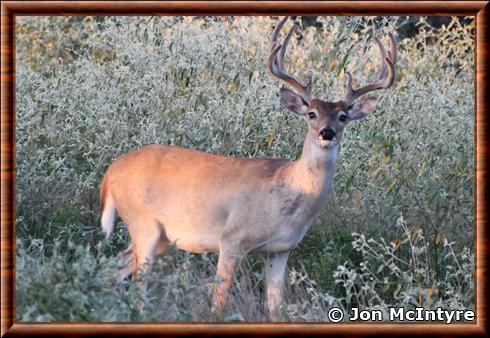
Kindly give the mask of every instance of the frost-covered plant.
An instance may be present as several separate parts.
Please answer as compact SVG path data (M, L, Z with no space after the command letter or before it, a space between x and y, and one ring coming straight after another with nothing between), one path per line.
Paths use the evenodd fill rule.
M44 249L42 254L32 256L30 250L18 251L17 278L24 288L18 296L18 316L24 320L65 320L93 318L88 315L67 317L51 312L55 304L22 317L27 308L45 300L40 282L34 282L28 263L54 278L58 275L56 260L66 260L70 245L95 248L102 237L99 227L98 192L101 178L108 165L121 154L149 143L172 144L229 156L295 158L301 151L305 129L303 122L280 107L278 94L281 84L269 75L266 66L270 33L278 18L252 17L16 17L16 157L17 163L16 192L18 249L41 240ZM473 197L474 21L462 22L454 17L449 25L435 29L420 17L420 34L400 41L396 81L389 91L380 92L380 103L373 117L347 129L340 151L332 200L290 259L293 270L308 274L318 283L311 290L319 295L330 294L327 298L302 293L288 305L317 309L341 303L344 287L335 283L331 272L357 254L347 249L353 231L375 238L382 237L388 242L397 236L396 221L400 214L421 228L428 245L428 263L437 280L442 282L450 277L442 255L444 241L457 242L452 246L458 257L473 240ZM345 71L350 71L361 85L374 78L379 56L372 36L382 37L404 23L405 18L343 17L320 17L317 21L323 26L304 26L300 36L292 40L287 63L302 79L308 69L314 76L314 87L322 99L335 100L344 96ZM127 243L127 234L120 224L113 239L103 249L103 256L114 257ZM261 320L261 314L245 306L245 296L235 305L242 308L231 319ZM289 317L295 320L323 320L318 309L317 314L298 312ZM251 290L262 285L261 272L254 269ZM79 258L88 264L99 258L90 250ZM180 317L184 320L206 320L199 313ZM67 280L66 290L80 286ZM400 252L408 253L408 246L401 246ZM103 288L104 279L92 289ZM102 300L110 294L100 294Z
M345 313L345 303L342 297L333 296L330 292L326 292L321 290L315 280L310 277L303 267L299 272L294 268L289 271L289 282L290 286L287 295L287 301L284 307L285 316L290 321L304 321L308 322L317 321L328 321L327 312L334 307L341 308Z
M66 249L56 242L49 250L50 254L46 254L48 244L39 239L29 243L22 241L17 241L17 269L22 272L17 275L16 283L18 306L17 316L19 321L181 321L216 320L217 318L209 315L209 294L213 280L212 273L204 273L210 266L206 260L206 256L192 262L190 255L181 255L177 257L166 256L156 260L153 271L142 276L142 280L150 282L148 295L142 295L138 282L117 282L114 272L120 267L120 260L102 254L103 247L100 243L96 248L70 243ZM136 305L144 301L144 311L140 312ZM196 265L202 268L196 270Z
M414 227L408 227L406 222L401 215L395 225L402 231L400 238L392 242L387 242L383 237L378 240L368 239L362 234L354 233L352 245L362 259L358 264L347 263L339 266L334 273L335 281L345 289L345 304L346 308L357 307L368 310L378 309L388 313L390 307L402 307L408 309L423 307L427 309L434 309L439 308L456 310L463 309L474 309L473 295L474 291L474 256L469 248L465 248L456 254L453 247L455 243L451 243L444 239L440 252L442 259L441 263L445 266L443 275L438 276L429 257L429 250L430 246L423 234L422 228Z
M429 245L421 229L416 227L409 227L401 215L395 224L400 232L400 238L388 243L383 237L378 240L368 239L362 234L353 233L352 247L359 253L360 261L349 260L338 266L333 273L336 282L342 289L342 296L334 296L329 292L322 292L315 281L306 272L293 269L289 272L289 282L293 286L289 292L300 291L300 296L290 292L286 309L287 317L293 321L328 321L327 312L334 307L342 309L346 321L353 307L363 310L381 310L384 318L388 318L389 308L403 308L410 311L419 306L427 310L440 308L450 310L474 310L474 256L469 248L465 248L458 253L454 251L454 243L444 239L440 251L442 263L445 267L443 275L438 276L431 264Z

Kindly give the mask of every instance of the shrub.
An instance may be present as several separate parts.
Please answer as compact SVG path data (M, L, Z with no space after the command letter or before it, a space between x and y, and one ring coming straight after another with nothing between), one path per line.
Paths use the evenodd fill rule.
M162 258L148 277L155 283L147 303L155 314L136 315L133 306L138 297L134 283L120 285L102 272L116 269L117 254L127 245L128 235L120 223L110 241L101 246L102 234L99 228L98 191L102 175L110 163L120 155L149 143L171 144L231 156L296 158L301 149L305 131L304 122L280 108L278 94L281 83L267 74L266 67L270 31L278 19L262 17L19 17L16 25L17 205L17 317L21 320L210 320L207 296L213 279L212 263L194 255L176 254L176 258ZM335 303L347 308L358 298L369 306L384 306L374 292L387 304L405 305L402 294L414 297L435 285L440 290L453 290L453 303L440 297L443 306L454 306L461 300L471 300L463 306L471 306L473 289L458 287L473 266L460 264L454 272L446 264L447 241L457 258L472 256L473 224L473 198L474 20L452 20L449 25L435 29L420 17L418 35L399 41L399 58L395 86L379 92L380 104L373 117L347 129L339 154L333 196L302 243L290 256L291 278L309 272L305 283L317 282L296 292L303 298L289 298L285 308L291 320L324 320L323 309ZM300 78L308 68L314 75L314 92L324 99L336 100L344 94L345 70L354 74L358 83L365 83L376 74L379 55L372 38L402 27L407 18L339 17L319 17L319 26L306 26L288 51L288 65ZM365 259L360 235L384 240L372 242L383 259L400 236L398 224L402 213L406 229L419 229L424 235L424 261L431 276L419 284L409 284L406 279L420 267L412 264L402 275L390 274L387 266L378 273L372 264L383 263ZM223 320L265 320L261 307L249 299L260 299L263 283L259 257L247 260L251 269L249 285L242 277L239 291ZM356 285L365 277L389 278L391 287L382 292L379 284L366 291L338 282L341 273L358 276L351 281ZM163 276L156 272L166 259L176 269ZM395 254L410 255L414 247L403 244ZM198 266L184 271L181 265L187 262ZM372 270L359 270L361 261ZM158 306L161 293L167 301ZM309 307L318 312L300 312ZM194 312L187 308L195 300Z

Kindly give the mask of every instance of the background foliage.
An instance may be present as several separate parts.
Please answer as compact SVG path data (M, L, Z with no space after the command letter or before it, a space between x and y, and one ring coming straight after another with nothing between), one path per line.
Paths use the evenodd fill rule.
M120 264L119 255L129 239L121 222L109 242L103 242L99 224L98 195L100 181L107 166L120 155L151 143L172 144L229 156L298 158L306 129L304 122L280 107L278 94L281 83L269 75L266 66L270 33L278 18L248 17L20 17L16 24L17 190L17 320L26 321L153 321L268 320L263 311L263 277L260 257L252 257L243 262L229 308L222 314L210 315L209 304L216 254L194 255L176 251L157 260L151 273L143 277L150 279L150 292L143 312L137 312L134 303L141 297L135 282L117 283L112 276ZM425 18L317 17L313 25L302 19L302 32L292 42L287 62L292 72L304 79L306 69L314 73L314 92L323 99L336 100L344 95L345 71L350 71L361 85L372 79L377 70L379 56L372 37L384 37L388 31L402 31L400 40L396 82L392 88L378 93L381 102L371 119L349 126L340 149L333 195L312 228L290 258L284 319L296 321L327 321L326 312L332 306L387 310L388 306L474 308L473 263L473 201L474 20L447 18L446 24L434 29ZM417 27L416 35L406 35L406 22Z

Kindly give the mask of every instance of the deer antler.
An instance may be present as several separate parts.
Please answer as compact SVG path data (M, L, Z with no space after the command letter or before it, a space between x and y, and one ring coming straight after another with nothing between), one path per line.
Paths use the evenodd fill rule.
M397 49L395 37L392 33L389 33L390 43L390 51L386 51L385 47L379 39L375 37L375 41L380 50L381 56L381 67L378 73L378 76L376 81L362 87L355 89L352 86L352 76L348 71L346 74L348 78L346 99L342 100L348 105L351 105L354 101L362 95L372 91L389 87L393 84L395 77L395 67L397 60Z
M284 69L284 58L288 43L293 33L297 28L299 26L295 23L286 36L282 45L277 42L278 36L288 17L286 16L278 23L273 32L270 48L270 55L268 61L268 66L271 73L275 76L284 81L299 92L302 95L307 99L311 94L311 75L309 75L306 84L303 84L299 81L287 73Z

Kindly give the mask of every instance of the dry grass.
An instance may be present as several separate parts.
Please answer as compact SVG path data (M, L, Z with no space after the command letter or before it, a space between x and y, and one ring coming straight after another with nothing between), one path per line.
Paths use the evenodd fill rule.
M139 296L136 283L118 284L112 277L119 263L118 254L129 240L121 223L109 243L102 243L98 209L98 187L105 168L119 155L150 143L172 144L231 156L296 158L300 151L305 133L304 122L280 108L278 94L280 83L268 76L265 66L268 50L268 35L276 19L253 17L213 19L150 17L95 18L91 17L20 17L17 28L17 247L17 320L24 321L152 321L267 320L263 312L263 276L260 257L251 257L242 265L229 309L215 318L208 309L216 256L176 253L158 259L149 275L150 291L143 314L133 307ZM375 116L348 129L341 147L332 198L301 244L291 255L288 274L289 283L284 310L288 321L324 321L326 310L335 305L347 310L353 306L382 309L387 306L473 308L473 200L474 22L462 26L458 20L437 30L427 26L421 18L419 35L399 42L400 55L395 86L382 92ZM315 76L316 94L331 101L343 95L346 69L352 72L361 84L376 74L377 55L371 32L381 37L401 23L394 18L377 21L372 18L322 17L324 29L304 28L301 40L292 41L288 62L300 78L308 67Z

